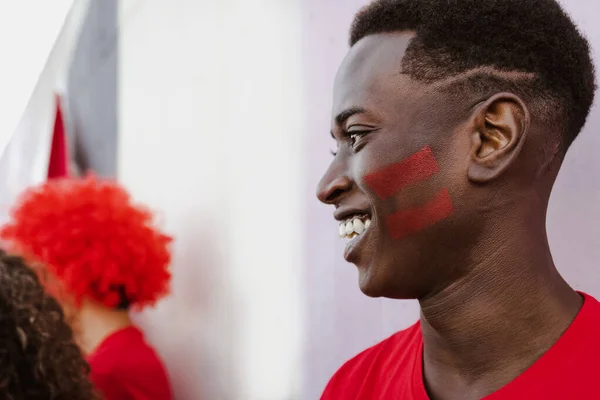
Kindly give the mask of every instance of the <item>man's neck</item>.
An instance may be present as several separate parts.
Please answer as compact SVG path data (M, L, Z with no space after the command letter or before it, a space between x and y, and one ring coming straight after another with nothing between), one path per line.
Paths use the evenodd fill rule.
M420 301L421 309L421 320L424 342L424 377L430 396L434 399L479 399L501 388L523 372L554 344L574 319L582 304L582 297L567 285L554 267L546 240L514 237L503 245L496 246L483 257L484 261L470 269L470 273L435 295ZM540 232L540 237L545 239L545 232Z
M78 313L78 342L85 354L89 354L96 350L99 345L108 337L112 334L116 332L132 325L131 320L127 311L112 309L91 301L85 301Z

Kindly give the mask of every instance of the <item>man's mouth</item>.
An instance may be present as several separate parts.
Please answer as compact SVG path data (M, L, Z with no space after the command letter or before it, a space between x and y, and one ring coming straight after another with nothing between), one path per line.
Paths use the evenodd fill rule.
M371 216L364 214L362 215L354 215L349 217L340 223L339 228L339 234L341 238L349 239L353 239L362 234L368 229L371 224Z

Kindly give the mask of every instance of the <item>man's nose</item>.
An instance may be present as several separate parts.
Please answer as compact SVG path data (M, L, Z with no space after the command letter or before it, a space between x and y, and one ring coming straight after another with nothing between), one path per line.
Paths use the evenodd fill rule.
M352 180L350 179L342 166L334 161L327 170L317 186L317 196L320 201L326 204L336 204L342 195L351 189L352 185Z

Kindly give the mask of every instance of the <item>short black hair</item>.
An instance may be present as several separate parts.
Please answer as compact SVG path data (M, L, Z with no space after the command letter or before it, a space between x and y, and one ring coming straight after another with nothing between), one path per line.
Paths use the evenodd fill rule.
M560 110L545 104L546 114L560 114L562 125L560 142L566 150L579 133L585 123L594 98L595 86L594 68L588 43L570 18L555 0L375 0L356 14L350 33L350 47L366 36L381 33L412 31L416 33L405 54L402 67L404 72L415 79L432 82L484 67L503 72L520 72L529 74L533 77L527 85L508 81L504 82L509 89L522 88L529 94L526 98L551 100ZM494 86L501 84L496 76Z

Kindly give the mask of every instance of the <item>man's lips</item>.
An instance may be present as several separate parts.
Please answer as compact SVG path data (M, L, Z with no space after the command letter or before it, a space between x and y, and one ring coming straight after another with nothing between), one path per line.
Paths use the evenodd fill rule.
M334 211L333 215L336 220L341 222L350 219L354 217L371 217L371 212L370 207L365 205L361 205L357 207L356 205L351 206L349 205L339 207Z

